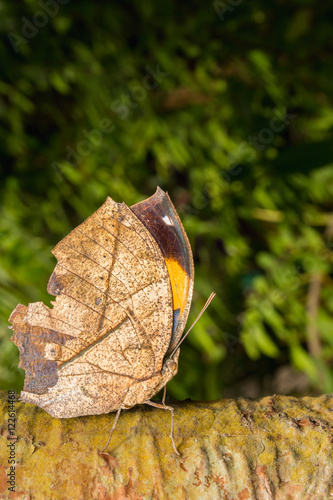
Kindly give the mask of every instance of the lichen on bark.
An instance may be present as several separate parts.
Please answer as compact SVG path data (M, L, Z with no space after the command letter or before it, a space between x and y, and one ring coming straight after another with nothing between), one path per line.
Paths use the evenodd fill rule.
M158 498L163 499L212 499L328 499L333 493L333 462L332 458L333 418L333 396L327 395L316 398L301 398L274 396L255 401L242 398L207 402L181 402L175 404L175 442L182 456L175 455L170 438L170 413L146 406L138 406L122 413L108 449L103 455L98 452L105 445L115 413L66 419L53 418L35 405L16 402L17 427L16 458L16 494L9 493L7 488L8 456L8 415L7 394L2 391L0 399L1 422L0 445L0 498L44 499L119 499L123 498L140 499Z

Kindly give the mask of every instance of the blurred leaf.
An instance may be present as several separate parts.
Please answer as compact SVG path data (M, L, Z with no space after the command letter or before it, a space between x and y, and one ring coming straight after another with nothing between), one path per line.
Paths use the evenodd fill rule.
M292 345L290 349L291 357L293 364L297 369L306 373L312 381L315 381L317 377L317 367L315 362L308 353L304 350L302 346L298 345Z

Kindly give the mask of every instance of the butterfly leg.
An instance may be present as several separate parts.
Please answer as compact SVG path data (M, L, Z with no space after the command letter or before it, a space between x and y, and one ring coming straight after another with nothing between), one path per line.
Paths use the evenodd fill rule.
M122 408L122 404L117 411L112 428L107 442L105 446L101 451L101 453L104 452L107 448L111 440L113 432L115 428L120 415Z
M148 400L144 403L147 404L157 408L168 410L171 412L171 429L170 436L174 450L175 450L176 454L180 456L181 455L178 451L175 444L173 436L174 430L174 408L166 405L163 403L164 404L159 404Z
M165 407L166 392L166 384L163 389L163 392L162 403Z

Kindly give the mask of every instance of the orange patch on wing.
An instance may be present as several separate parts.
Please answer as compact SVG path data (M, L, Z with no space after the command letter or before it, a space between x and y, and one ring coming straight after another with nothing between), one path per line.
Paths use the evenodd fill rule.
M181 315L186 305L187 299L187 295L186 290L188 287L187 280L187 276L184 270L177 261L169 259L165 259L166 264L169 274L172 289L173 303L173 309L175 310L180 309L180 313Z

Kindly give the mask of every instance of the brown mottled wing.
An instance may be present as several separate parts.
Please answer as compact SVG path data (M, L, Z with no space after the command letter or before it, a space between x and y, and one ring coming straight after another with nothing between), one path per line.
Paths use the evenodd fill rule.
M167 268L158 245L145 227L125 204L118 204L108 197L103 206L61 241L53 250L58 262L48 284L48 292L57 297L51 309L41 302L33 303L28 306L18 305L10 317L14 331L12 340L19 347L21 357L20 366L26 370L26 378L21 400L39 405L55 417L67 417L104 413L118 409L130 387L142 380L149 380L161 371L165 354L169 347L172 330L172 295Z

